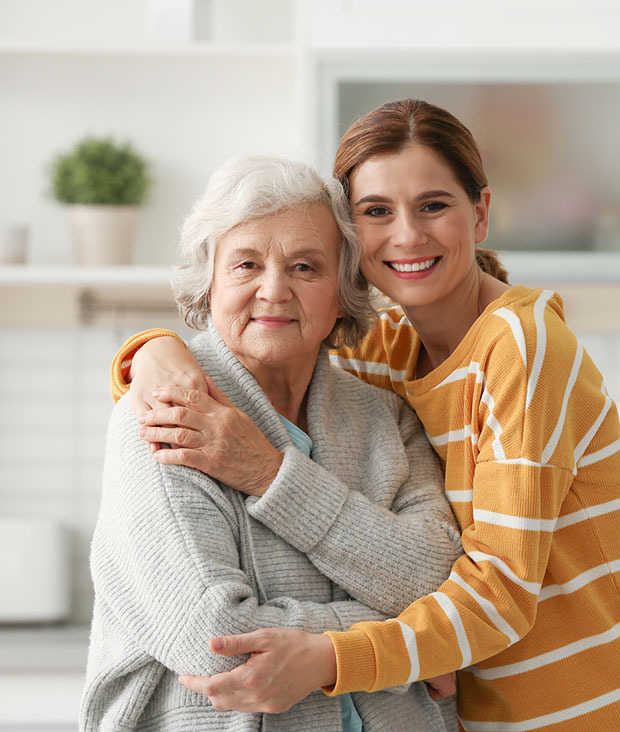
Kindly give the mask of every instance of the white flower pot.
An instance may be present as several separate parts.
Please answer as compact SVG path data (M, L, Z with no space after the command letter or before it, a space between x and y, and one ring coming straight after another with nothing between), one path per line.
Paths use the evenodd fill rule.
M83 265L120 265L132 263L132 249L137 230L139 214L139 206L87 205L73 205L68 208L70 226L75 246L76 262Z

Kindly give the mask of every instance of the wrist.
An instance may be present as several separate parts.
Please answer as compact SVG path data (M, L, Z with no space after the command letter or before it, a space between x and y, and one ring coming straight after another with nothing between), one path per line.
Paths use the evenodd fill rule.
M316 651L316 666L319 677L317 687L331 687L336 684L337 676L337 661L334 646L328 635L323 634L312 636Z
M284 456L280 451L275 448L274 449L270 457L266 462L264 469L261 472L261 478L254 486L251 494L260 497L265 494L278 475Z
M128 383L132 381L136 373L136 369L140 368L141 362L146 358L152 358L152 352L160 348L169 349L177 346L186 350L179 339L175 336L161 335L152 338L146 341L137 348L133 355L130 368L127 377Z

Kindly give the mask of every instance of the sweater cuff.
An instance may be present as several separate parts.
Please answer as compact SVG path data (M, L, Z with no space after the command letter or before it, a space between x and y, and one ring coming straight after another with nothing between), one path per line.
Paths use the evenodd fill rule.
M111 365L110 374L110 394L113 401L117 402L123 394L129 390L129 385L125 378L134 355L139 348L147 342L157 337L170 336L175 338L185 345L184 341L173 331L162 329L149 329L133 336L126 340L114 357Z
M325 694L332 696L358 691L372 691L375 684L376 678L376 662L374 649L369 637L363 632L356 629L344 632L336 632L330 631L325 633L332 641L336 653L337 667L337 679L335 685L328 687L321 687Z
M324 469L302 454L295 447L289 446L284 450L284 458L277 476L264 495L257 500L248 499L246 505L250 515L300 551L307 553L316 546L336 520L348 495L348 489L327 473Z

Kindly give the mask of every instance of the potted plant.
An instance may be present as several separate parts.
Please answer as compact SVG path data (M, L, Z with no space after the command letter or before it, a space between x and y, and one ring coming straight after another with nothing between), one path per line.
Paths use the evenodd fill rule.
M76 258L79 264L109 265L129 263L138 223L139 207L144 201L150 182L146 161L134 151L130 144L118 144L111 138L86 137L77 143L71 151L57 155L52 164L52 193L58 201L69 205L69 222L76 248Z

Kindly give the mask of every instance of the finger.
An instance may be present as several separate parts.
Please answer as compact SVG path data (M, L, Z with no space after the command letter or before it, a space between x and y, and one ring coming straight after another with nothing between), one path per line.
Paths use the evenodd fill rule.
M188 675L183 675L178 678L179 682L189 690L209 697L212 704L219 711L234 709L238 711L258 711L254 700L248 697L247 693L241 695L236 692L241 688L239 682L235 680L237 668L232 671L222 673L209 677L199 677ZM230 688L232 693L227 692Z
M138 435L144 440L148 442L155 442L173 444L186 448L198 448L204 445L205 441L204 435L197 431L184 427L168 426L170 427L148 426L141 426Z
M207 411L218 403L210 397L208 392L196 389L186 388L176 385L166 385L155 388L152 393L152 398L192 408L199 411Z
M226 406L231 407L235 406L231 400L224 394L210 377L205 376L205 381L207 382L208 390L209 395L216 401L220 404Z
M204 425L204 414L192 408L177 406L152 409L141 414L138 418L139 423L146 426L172 426L186 427L196 430L202 429Z
M189 675L182 675L177 679L183 686L189 690L199 694L208 695L207 689L209 688L210 677L200 677Z
M210 649L220 655L229 656L261 652L265 650L265 635L264 631L255 631L238 635L217 637L210 640L209 645Z
M154 453L154 457L158 463L178 465L195 468L207 474L208 474L208 467L205 460L204 454L199 450L192 450L185 448L174 448L161 448Z
M133 411L136 416L137 417L150 410L150 406L142 397L142 396L135 391L133 393L130 389L129 394L130 403Z

